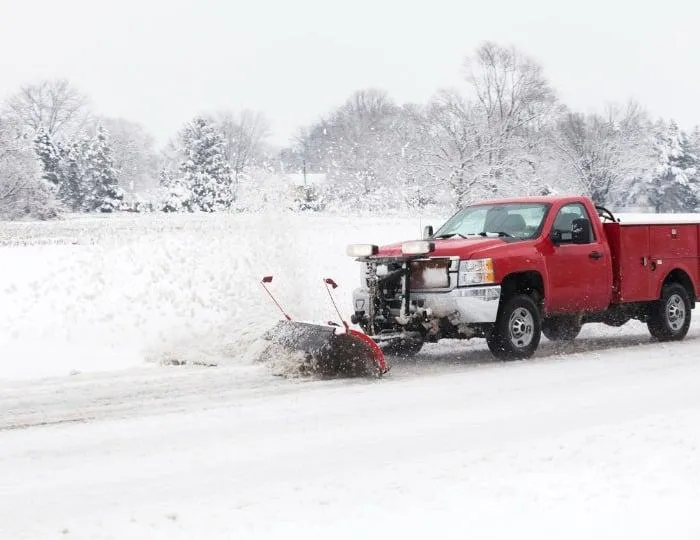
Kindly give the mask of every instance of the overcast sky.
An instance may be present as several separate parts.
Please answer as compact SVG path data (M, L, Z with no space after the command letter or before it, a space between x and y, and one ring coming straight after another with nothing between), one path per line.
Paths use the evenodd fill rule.
M516 46L539 61L562 100L577 110L596 111L607 102L637 99L655 116L675 117L683 127L700 124L700 2L693 0L648 1L590 0L572 3L559 0L426 0L383 1L379 0L167 0L0 0L0 96L5 97L22 84L53 76L65 76L89 96L97 113L139 121L163 143L192 115L219 109L251 108L264 111L272 121L276 142L284 143L298 126L314 121L357 89L372 86L385 88L399 103L426 100L439 88L459 83L462 59L485 40Z

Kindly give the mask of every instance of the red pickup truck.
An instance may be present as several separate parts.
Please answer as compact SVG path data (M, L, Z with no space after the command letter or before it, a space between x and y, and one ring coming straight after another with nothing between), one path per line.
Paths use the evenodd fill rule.
M634 318L647 323L651 336L660 341L680 340L686 336L697 296L700 273L700 215L656 214L618 217L584 197L530 197L488 201L461 209L435 232L427 226L422 239L389 245L355 244L348 246L347 253L362 263L362 284L353 292L354 312L352 319L389 354L408 355L417 353L425 342L434 342L443 338L485 338L492 353L502 359L528 358L536 351L543 333L549 340L573 340L585 323L600 322L617 327Z

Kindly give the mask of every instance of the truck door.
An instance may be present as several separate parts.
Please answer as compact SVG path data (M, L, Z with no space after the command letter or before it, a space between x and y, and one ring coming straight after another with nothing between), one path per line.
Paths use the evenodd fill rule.
M612 278L611 263L604 239L595 228L591 227L590 244L572 244L572 226L574 219L586 218L591 222L591 217L582 203L572 203L563 206L555 218L550 233L550 238L557 238L552 241L553 249L544 256L547 269L549 282L546 303L548 311L554 313L588 312L604 310L610 303L612 292Z

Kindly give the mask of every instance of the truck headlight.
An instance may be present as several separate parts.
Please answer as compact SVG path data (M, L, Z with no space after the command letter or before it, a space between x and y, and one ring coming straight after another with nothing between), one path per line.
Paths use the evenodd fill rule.
M346 255L353 257L368 257L374 255L378 252L378 246L370 244L351 244L346 247Z
M484 284L490 284L495 283L495 275L493 261L490 257L483 259L477 259L460 261L458 283L459 286L468 286Z

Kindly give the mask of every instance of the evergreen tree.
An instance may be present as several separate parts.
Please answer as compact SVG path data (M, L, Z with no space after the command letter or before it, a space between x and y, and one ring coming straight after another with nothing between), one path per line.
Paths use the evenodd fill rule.
M695 126L692 132L685 138L684 149L685 154L694 156L694 165L696 169L696 173L693 178L694 182L693 183L697 191L700 191L700 168L700 126Z
M193 211L193 206L192 199L193 195L190 189L183 185L182 179L178 178L173 178L166 169L162 169L159 176L159 182L161 186L167 189L167 197L161 208L163 212L172 212Z
M41 126L37 131L34 140L34 148L41 165L43 174L42 177L52 186L58 187L61 180L60 174L61 158L59 150L46 130Z
M41 164L37 159L36 150L32 141L18 136L15 124L0 117L0 219L16 219L29 217L43 219L54 218L57 214L55 202L55 189L42 178Z
M184 210L212 212L230 209L234 200L233 185L230 166L225 157L225 145L222 137L206 119L199 117L186 125L181 134L183 160L180 165L181 178L170 184L170 206L180 207Z
M88 210L89 189L85 182L87 165L86 159L90 146L90 140L86 133L81 133L65 146L60 146L61 164L61 179L58 191L58 197L66 207L75 212L82 212Z
M114 167L110 148L108 142L108 133L101 124L97 129L96 135L90 143L86 157L86 162L84 183L86 195L85 208L89 211L111 212L117 210L124 196L123 190L119 187L116 171Z
M163 168L160 172L159 175L159 185L163 187L168 187L171 185L172 181L170 174L167 169Z
M698 204L698 157L693 150L691 142L688 137L673 120L668 124L660 120L655 126L654 133L654 148L657 160L657 164L648 181L647 192L650 205L658 212L685 212L692 211Z
M689 142L693 150L696 155L700 155L700 126L696 125L693 130L689 137Z

